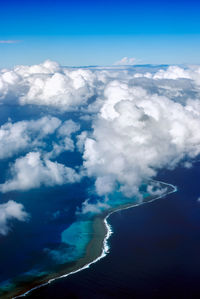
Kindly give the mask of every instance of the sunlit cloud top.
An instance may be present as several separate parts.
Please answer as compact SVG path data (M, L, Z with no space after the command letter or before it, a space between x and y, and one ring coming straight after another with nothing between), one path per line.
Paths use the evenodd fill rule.
M1 121L0 132L0 161L8 163L6 176L2 178L0 185L0 193L7 193L13 191L26 191L43 187L51 188L66 185L78 184L85 179L90 180L95 196L101 199L97 206L91 205L90 198L86 198L79 212L86 213L92 210L98 212L101 207L106 205L106 200L118 187L125 197L140 196L140 187L143 182L155 179L161 169L172 169L180 165L189 169L200 154L200 66L196 65L186 67L176 66L126 66L70 68L61 66L58 62L47 60L40 64L32 65L19 65L11 69L0 69L0 94L1 112L4 108L11 107L10 111L20 112L17 119L5 119ZM0 234L6 234L9 230L9 219L24 221L28 218L22 207L13 202L9 202L5 205L0 205L0 218L3 217L0 223ZM69 157L76 154L80 157L72 164L67 157L66 161L59 158L65 153ZM122 62L132 62L131 58L125 58ZM148 192L152 193L153 189L149 188Z

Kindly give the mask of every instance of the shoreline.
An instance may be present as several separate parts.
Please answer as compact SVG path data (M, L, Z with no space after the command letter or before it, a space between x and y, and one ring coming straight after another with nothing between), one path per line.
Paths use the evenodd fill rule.
M148 196L143 202L139 203L131 203L125 204L117 208L111 208L110 210L106 211L100 215L95 216L93 220L93 235L94 235L86 247L86 251L84 257L80 258L75 262L70 265L69 264L63 265L64 269L56 274L52 274L45 276L42 280L38 279L37 282L33 281L32 284L34 286L26 290L26 284L22 285L23 290L18 289L7 293L3 298L11 298L13 299L25 297L34 291L40 288L48 285L59 279L65 278L70 275L75 274L90 267L93 264L97 262L106 256L109 252L110 248L108 244L108 240L113 232L111 226L107 220L109 216L116 212L131 208L150 203L158 199L166 196L177 191L177 187L171 184L166 183L159 181L155 181L160 183L166 188L167 186L167 190L164 194L157 196ZM68 269L65 269L68 265ZM29 288L31 284L30 282Z

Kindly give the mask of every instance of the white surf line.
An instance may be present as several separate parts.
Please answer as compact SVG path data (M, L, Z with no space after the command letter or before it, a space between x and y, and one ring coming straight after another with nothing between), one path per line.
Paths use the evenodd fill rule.
M166 196L177 191L178 190L176 186L160 181L155 181L171 187L173 188L173 190L167 193L165 193L149 201L131 205L129 206L117 209L111 212L103 219L107 232L103 242L102 252L101 255L89 263L85 265L79 269L60 276L51 279L47 282L37 286L24 293L24 294L13 297L11 298L14 299L24 297L31 293L33 291L48 285L55 281L59 279L65 278L70 275L75 274L83 270L88 268L93 264L97 262L106 256L109 252L110 248L108 244L108 240L112 234L113 233L111 225L109 224L107 220L109 216L116 212L128 209L146 204L150 203L156 200Z
M49 281L33 288L21 295L16 296L11 299L14 299L27 296L29 294L33 291L49 284L55 281L56 280L64 278L68 276L79 272L90 267L91 264L95 263L106 256L109 252L109 247L107 243L107 241L112 233L111 225L106 221L106 219L110 214L105 217L104 222L107 232L103 242L102 252L101 255L91 262L87 264L81 268L77 270L71 272L60 276L49 280Z

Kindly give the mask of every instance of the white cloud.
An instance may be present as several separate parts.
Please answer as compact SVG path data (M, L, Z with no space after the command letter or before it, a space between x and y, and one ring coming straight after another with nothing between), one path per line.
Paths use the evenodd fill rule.
M156 182L152 181L154 182L149 182L148 186L147 187L147 192L152 195L155 196L160 196L166 193L167 189L166 186L164 189L159 182Z
M144 77L149 79L160 80L172 80L175 82L175 86L180 83L178 80L178 79L182 79L193 80L195 84L200 85L200 67L198 66L193 66L185 68L179 66L173 65L174 66L170 66L166 69L159 69L154 73L149 72L143 73L137 73L133 76L136 78L140 78ZM168 83L169 87L171 83L169 81Z
M182 68L178 66L169 66L167 70L162 70L162 69L157 72L153 77L155 79L172 79L174 80L182 78L189 79L191 78L187 70L185 70Z
M69 183L74 183L80 181L80 175L76 173L76 171L59 163L48 160L50 159L42 158L39 152L30 152L24 157L18 158L12 166L11 169L12 178L4 183L0 185L0 192L6 192L14 190L28 190L32 188L38 188L43 185L48 186L61 185Z
M65 151L74 151L75 147L74 142L72 139L72 135L78 131L80 130L80 125L75 122L71 120L67 120L58 128L57 133L57 142L53 142L53 147L52 151L47 153L46 156L48 158L54 158L60 154Z
M86 139L88 135L88 132L86 131L82 131L80 135L77 136L77 140L76 145L77 147L80 152L83 152Z
M90 203L89 200L90 199L86 199L82 204L82 205L81 209L77 209L76 214L78 215L82 215L90 213L94 214L98 214L102 212L104 210L109 208L110 207L106 202L98 201L94 203Z
M50 152L46 153L46 157L50 158L54 158L64 151L73 151L75 147L71 136L80 130L80 125L73 121L69 120L63 122L59 119L55 117L49 116L45 116L36 120L23 121L15 122L17 123L8 122L0 126L0 159L8 158L25 151L36 150L45 151L47 143L50 145L52 142L52 149ZM52 134L56 135L52 140Z
M1 100L7 101L11 98L15 97L16 101L23 105L32 104L42 106L50 106L64 111L75 110L80 106L85 105L90 97L94 96L96 78L94 73L86 69L69 69L60 67L57 63L48 60L41 64L29 66L18 66L11 70L1 70L0 75L0 86Z
M97 177L95 184L95 186L97 193L101 196L105 194L113 193L111 192L114 190L115 184L115 178L111 175L106 176L105 174L105 176L101 176Z
M138 60L136 58L132 58L124 57L120 60L115 62L114 65L133 65L137 63L138 63Z
M106 86L104 103L93 124L94 131L90 138L85 140L84 165L87 170L88 175L96 177L96 189L99 195L106 194L112 190L115 182L120 183L121 189L127 196L131 196L137 192L139 186L143 180L154 177L159 169L164 168L174 168L184 157L195 158L200 152L200 112L199 105L194 112L189 102L185 105L176 102L169 98L148 92L143 88L134 86L130 86L128 82L113 81ZM98 184L99 180L105 182L109 184Z
M0 157L9 157L23 149L27 151L39 151L43 153L37 160L39 166L34 169L42 169L41 173L48 173L48 182L59 183L53 177L53 172L49 170L48 163L57 163L49 161L65 150L73 151L75 147L73 136L78 133L76 145L79 151L83 153L84 163L84 170L89 177L95 178L95 185L97 193L102 196L111 192L119 182L121 189L126 195L136 194L142 181L154 177L161 168L173 168L181 161L187 167L191 165L191 160L200 153L200 66L185 67L175 66L170 66L166 68L154 67L136 67L132 68L120 67L81 69L63 68L53 61L47 61L41 64L30 66L18 66L12 70L1 70L0 75L0 98L2 102L9 102L10 98L16 96L16 102L25 105L30 104L49 107L63 111L79 110L78 121L85 122L82 131L78 123L71 121L62 122L56 118L30 123L24 122L3 125L0 130ZM1 186L1 188L15 188L18 183L21 189L29 187L20 185L18 175L30 170L24 166L28 164L28 155L23 158L19 158L13 166L13 178ZM48 183L43 175L38 177L34 175L32 187ZM48 134L54 134L51 149L45 148L45 139ZM136 63L134 59L125 57L118 64L129 64ZM19 164L23 171L17 168Z
M37 120L25 121L21 121L14 123L9 122L4 124L0 128L0 159L6 158L18 153L26 149L36 147L36 148L43 145L43 138L54 133L56 129L60 126L61 122L58 118L53 117L49 116L45 116Z
M66 121L62 124L58 130L59 137L60 136L64 137L67 136L71 136L71 134L76 132L80 130L80 125L75 122L71 120L68 120Z
M21 76L21 79L27 79L26 83L28 83L30 78L31 78L31 75L34 75L36 79L37 78L47 78L44 76L49 75L51 75L57 72L61 72L62 70L62 69L58 63L50 60L47 60L42 63L41 64L28 66L24 65L19 65L14 68L13 71L14 72L20 76Z
M9 232L10 228L10 221L12 220L25 221L28 219L28 215L24 210L24 209L23 205L12 200L10 200L6 203L0 204L0 233L1 235L5 235Z

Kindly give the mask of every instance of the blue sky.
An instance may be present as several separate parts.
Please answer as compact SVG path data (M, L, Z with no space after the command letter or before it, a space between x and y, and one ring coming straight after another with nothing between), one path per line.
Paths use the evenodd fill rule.
M40 2L36 0L24 1L8 1L1 2L0 20L0 67L12 66L16 64L26 64L39 63L47 58L56 60L65 65L109 65L125 56L137 58L140 63L200 63L200 21L199 17L200 11L200 4L196 1L149 1L145 0L137 1L119 0L103 1L70 1L66 0L50 1L44 0ZM19 42L16 43L3 43L8 40Z

